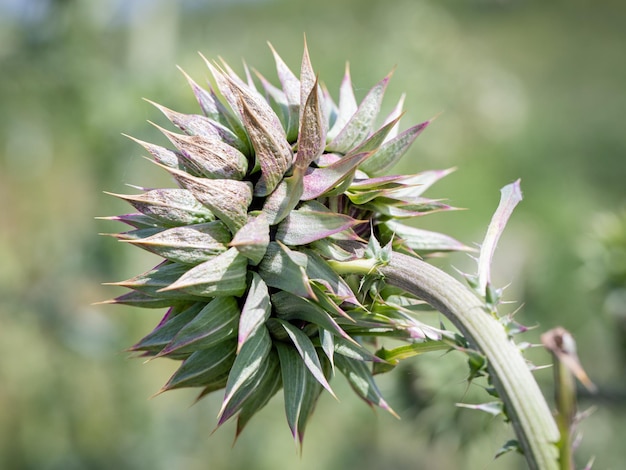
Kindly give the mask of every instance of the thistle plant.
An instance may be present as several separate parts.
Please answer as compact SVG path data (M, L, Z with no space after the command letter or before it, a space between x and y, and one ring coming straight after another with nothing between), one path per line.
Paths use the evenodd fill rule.
M383 119L378 116L390 75L382 79L357 103L348 68L340 86L338 104L317 77L305 48L298 78L272 48L280 86L246 67L242 79L225 62L206 62L211 82L204 88L183 72L199 104L201 114L180 113L153 103L179 131L157 127L171 143L170 148L137 140L151 156L152 161L172 176L175 188L147 189L136 195L115 195L133 205L135 213L107 218L128 224L132 229L116 235L120 241L141 247L163 258L153 269L117 284L132 290L108 302L148 308L168 308L159 325L130 349L145 357L165 357L182 362L162 391L188 387L200 388L199 398L222 389L223 402L217 418L218 426L236 417L238 434L276 393L283 391L287 421L298 447L318 399L325 390L333 396L332 377L341 373L364 402L395 414L377 387L374 376L392 369L402 359L430 351L456 349L469 355L470 379L485 376L498 403L475 406L480 409L496 410L512 422L518 440L506 447L522 450L531 468L558 469L558 429L523 356L511 337L519 329L510 316L497 315L500 292L492 287L488 269L495 244L520 195L518 182L506 187L480 253L477 275L466 277L467 285L423 260L431 253L473 250L449 236L416 228L408 223L410 219L453 208L438 199L425 198L424 192L450 170L426 171L410 175L387 175L431 121L399 131L403 100ZM427 324L419 315L426 308L439 310L456 327L455 331Z

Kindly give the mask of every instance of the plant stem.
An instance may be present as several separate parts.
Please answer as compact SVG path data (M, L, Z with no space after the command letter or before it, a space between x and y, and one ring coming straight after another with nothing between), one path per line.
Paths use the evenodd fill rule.
M514 428L518 441L531 470L559 470L558 444L559 440L559 431L548 405L519 349L509 338L500 322L485 311L484 303L467 287L445 272L416 258L394 252L389 264L378 268L378 272L385 276L386 281L424 300L448 318L459 330L473 347L480 351L487 359L490 376ZM333 267L343 272L347 271L365 273L356 265L337 266L344 263L334 262Z

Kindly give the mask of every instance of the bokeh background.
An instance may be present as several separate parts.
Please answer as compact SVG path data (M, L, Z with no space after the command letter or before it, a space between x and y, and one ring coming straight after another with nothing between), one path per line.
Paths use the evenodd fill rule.
M538 327L523 338L533 344L541 332L560 324L575 334L582 362L601 391L593 397L581 391L581 408L598 407L583 423L579 467L595 454L597 469L623 469L626 421L626 7L622 1L551 0L315 0L0 0L0 468L5 469L391 469L524 469L520 456L492 457L511 434L503 421L454 405L480 398L480 387L466 385L464 358L452 354L415 359L379 380L382 389L402 420L372 411L336 380L340 402L324 397L309 425L302 458L296 454L278 396L257 416L233 448L234 426L227 425L212 434L220 400L219 393L193 406L195 391L175 391L150 399L176 368L172 362L131 360L124 349L149 331L158 319L158 312L92 304L122 293L100 283L125 279L152 266L153 257L96 234L121 230L115 223L93 218L125 212L126 206L102 192L132 192L126 185L160 186L169 180L141 157L143 151L120 133L163 143L146 119L164 124L160 113L140 98L147 97L180 111L196 112L192 95L176 64L201 82L207 74L197 50L211 59L221 55L239 71L241 58L274 80L273 61L265 41L270 41L297 71L305 32L315 69L331 91L337 89L348 59L359 98L392 68L397 67L387 93L387 108L407 92L405 126L439 115L397 170L405 172L448 167L459 168L428 193L469 210L435 215L417 222L423 227L445 231L467 243L480 242L499 197L498 188L520 177L525 195L506 231L495 260L496 282L505 286L521 323ZM465 255L436 261L448 270L474 268ZM538 366L550 362L547 353L535 348L528 355ZM551 372L536 372L547 395L552 397Z

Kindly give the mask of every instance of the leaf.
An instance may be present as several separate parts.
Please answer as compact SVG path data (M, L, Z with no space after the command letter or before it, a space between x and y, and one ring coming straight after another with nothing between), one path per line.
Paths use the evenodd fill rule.
M365 153L360 153L348 155L327 166L313 169L305 175L303 180L304 190L300 200L306 201L317 198L322 195L328 192L345 180L351 177L358 166L372 154L365 151Z
M227 250L226 244L230 239L230 233L222 222L216 221L206 224L199 224L168 229L144 238L125 240L129 242L174 262L195 265L207 260Z
M498 207L491 220L485 238L481 247L477 270L479 292L485 296L487 286L490 284L490 276L491 262L499 239L515 207L522 199L522 195L520 187L520 179L506 186L501 189L501 198Z
M257 217L249 217L248 221L235 235L229 245L230 247L234 247L255 266L259 264L266 252L270 239L270 226L264 213L260 213Z
M464 245L458 241L447 235L435 232L425 230L406 225L390 220L389 220L378 226L387 230L386 236L394 234L402 240L408 247L419 252L457 251L472 251L472 249Z
M335 398L337 398L325 377L317 352L310 338L303 332L288 322L283 320L278 320L285 330L301 357L305 365L318 382Z
M290 213L278 226L276 234L276 239L290 246L299 245L304 245L342 231L364 222L343 214L334 213L321 204L315 201L311 201L302 205L299 209L291 211Z
M136 344L129 349L132 351L144 351L156 354L162 350L167 344L171 342L178 332L187 324L201 311L206 304L199 302L183 309L171 309L158 326L149 334L142 339Z
M500 401L495 401L493 402L477 404L471 404L457 403L456 406L485 412L494 416L499 416L497 415L503 414L503 403Z
M386 410L394 416L399 418L383 398L381 393L376 384L372 375L367 366L364 362L350 359L341 355L335 355L335 365L346 378L355 392L368 404L378 406Z
M293 154L279 119L266 101L257 93L252 92L249 88L228 76L224 76L225 83L236 100L236 106L239 111L250 141L255 151L256 157L261 167L262 176L255 186L254 195L259 196L265 196L271 193L293 163Z
M247 210L252 200L252 186L250 182L246 182L228 179L213 179L193 177L184 172L170 168L166 168L186 190L189 190L195 199L208 208L223 222L227 225L234 235L247 221Z
M200 137L217 143L218 148L225 148L227 154L231 154L237 158L234 162L240 159L247 150L247 146L231 129L227 127L227 122L223 117L218 118L220 122L202 115L179 113L165 107L149 100L146 100L160 110L171 122L188 135ZM167 132L161 127L154 125L159 129L169 138L170 133L175 140L169 139L178 149L181 136ZM239 166L247 167L247 159L240 162ZM182 144L185 145L183 140Z
M182 364L176 371L162 389L161 392L169 390L187 387L205 387L215 384L221 385L225 376L227 376L234 361L236 354L236 348L235 341L222 341L208 348L199 350L192 353Z
M306 249L302 251L307 255L308 259L306 269L306 273L310 279L321 283L327 286L328 290L343 301L351 303L355 305L361 305L352 290L343 278L336 273L330 266L316 251Z
M161 294L181 292L201 296L211 297L216 296L240 296L245 292L246 286L247 259L234 248L230 248L225 252L188 270L172 284L158 291Z
M301 357L295 348L288 344L277 342L276 347L279 355L284 393L285 412L287 420L298 449L301 449L303 439L306 426L323 388L306 367Z
M355 97L351 80L349 65L350 64L346 63L344 76L340 88L339 102L337 118L328 134L328 138L334 139L341 130L345 127L349 120L355 113L358 109L358 105Z
M111 193L105 193L127 201L134 207L143 214L159 221L164 225L169 226L178 226L209 222L215 218L212 212L195 199L191 191L184 189L168 189L151 190L139 195L123 195Z
M233 415L244 400L245 402L246 394L251 392L250 385L254 383L254 377L268 366L268 361L266 360L270 353L272 342L266 327L260 327L257 332L246 341L237 355L229 375L225 390L225 394L222 406L218 415L219 426Z
M189 136L177 134L156 126L176 147L184 158L184 168L193 168L195 173L200 176L212 179L229 179L242 180L246 174L248 167L248 161L245 155L231 145L222 141L219 135L193 135Z
M160 308L184 305L188 304L188 300L184 300L151 296L139 291L132 291L112 299L97 303L100 304L116 304L144 308Z
M323 153L326 140L326 127L318 94L318 85L316 80L313 86L302 111L301 120L298 137L298 148L295 160L295 168L303 174L307 167Z
M371 132L375 119L379 112L386 87L392 74L389 74L368 92L356 111L335 138L327 145L326 150L329 152L336 152L345 154L365 140Z
M374 153L370 159L360 165L360 169L370 175L377 175L385 172L395 165L408 150L415 140L421 133L432 121L427 121L410 128L400 134L396 137L384 143L376 153Z
M302 320L311 323L327 330L349 341L354 341L339 325L335 319L326 311L312 301L299 297L284 291L280 291L271 295L272 304L278 317L285 320Z
M518 441L513 439L506 442L495 454L494 459L496 459L509 452L514 451L523 455L523 451Z
M209 302L190 322L185 325L157 356L164 356L173 352L180 353L193 352L197 350L211 347L228 339L236 337L240 311L236 301L233 297L218 297Z
M298 175L293 175L283 179L276 188L266 199L262 210L266 215L270 225L275 225L282 221L299 203L304 189L302 176Z
M253 391L243 403L237 419L237 423L236 436L239 436L250 419L267 404L272 397L282 388L282 381L279 361L276 357L276 353L272 353L270 357L271 364L266 373L262 375Z
M186 273L189 267L181 264L168 262L163 262L151 270L134 277L128 280L106 284L125 287L139 291L150 296L165 299L170 299L191 301L204 300L203 298L190 292L182 292L178 291L164 292L163 289L170 287L180 276Z
M311 298L315 298L311 288L309 280L306 274L306 255L289 250L286 246L278 242L270 242L265 255L259 266L259 273L268 286L286 291L302 297Z
M242 346L249 337L254 334L256 330L262 326L269 317L271 312L271 306L269 293L266 285L257 273L252 272L252 279L246 300L242 309L239 323L239 327L237 349L240 350Z

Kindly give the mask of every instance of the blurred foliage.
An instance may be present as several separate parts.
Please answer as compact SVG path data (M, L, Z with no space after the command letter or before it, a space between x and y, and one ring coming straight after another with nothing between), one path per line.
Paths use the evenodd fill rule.
M626 432L626 359L620 350L623 332L608 307L608 291L597 290L601 279L611 279L610 290L623 292L625 279L608 275L616 252L598 249L598 214L619 210L625 204L626 140L622 125L626 103L625 6L620 1L425 0L294 0L150 0L85 2L76 0L0 0L0 295L0 468L21 469L192 469L287 468L436 469L517 468L523 461L508 455L493 462L493 455L507 439L507 425L474 412L454 408L454 402L475 400L481 386L466 386L463 359L454 355L418 358L381 380L381 386L402 420L371 412L338 387L341 404L323 399L310 425L302 459L296 455L278 399L271 402L231 451L232 427L211 435L221 397L211 397L190 408L194 396L182 391L147 400L169 376L174 365L127 360L123 349L147 332L157 320L151 312L90 305L119 293L99 283L124 278L151 265L152 259L95 234L118 229L92 217L122 212L123 204L102 194L103 190L123 192L123 184L158 183L163 176L143 160L139 148L119 134L124 132L149 141L160 141L146 119L160 120L159 113L139 98L145 96L182 111L193 110L193 98L175 63L199 80L206 75L196 51L234 63L241 57L272 78L272 59L265 42L269 40L296 69L305 32L314 66L331 91L338 88L346 59L351 61L353 81L363 93L397 64L388 93L388 106L407 91L405 125L443 113L419 140L399 171L456 166L459 170L429 192L470 210L433 217L427 227L443 230L468 243L481 240L503 185L521 176L525 199L514 215L497 252L494 279L511 284L506 297L524 302L518 319L539 328L527 335L535 343L539 333L561 323L577 337L580 358L601 390L597 397L583 397L583 407L595 402L600 409L582 424L581 462L596 454L596 468L619 468L625 456L621 436ZM548 363L547 353L533 349L528 356L538 364ZM473 270L472 262L461 256L450 259L455 266ZM548 395L551 391L549 370L537 373ZM610 305L623 313L624 297Z

